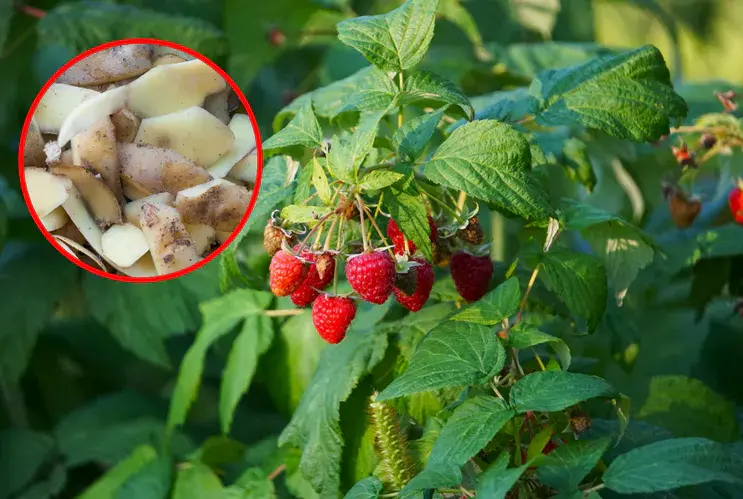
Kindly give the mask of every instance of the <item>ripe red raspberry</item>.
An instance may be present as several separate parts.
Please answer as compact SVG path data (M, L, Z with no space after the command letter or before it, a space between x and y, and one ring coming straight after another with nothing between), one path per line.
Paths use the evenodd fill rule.
M376 251L358 255L349 259L346 265L346 276L349 283L362 299L375 304L383 304L391 294L396 275L395 264L390 256L385 252Z
M350 324L356 314L356 304L352 299L345 297L330 296L323 294L316 299L313 304L312 311L313 324L321 337L328 343L335 344L343 340Z
M743 191L740 187L736 187L730 192L728 200L729 200L729 206L732 213L735 221L739 224L743 225Z
M269 282L271 290L276 296L285 296L289 295L297 289L306 277L308 272L308 266L296 256L284 250L279 250L272 259L269 268L270 277Z
M394 253L401 255L405 253L405 238L397 223L396 223L394 219L390 219L387 226L387 234L394 246ZM430 239L432 243L436 240L438 233L435 223L432 217L428 215L428 219L430 228ZM412 241L408 240L408 246L409 254L414 254L416 250L416 245Z
M450 264L451 274L458 292L466 301L475 301L480 299L488 290L488 286L494 270L492 262L488 256L477 256L461 251L454 254L451 259Z
M416 287L414 292L410 295L406 294L397 287L393 287L393 292L396 299L402 306L413 312L420 310L427 301L430 295L434 282L434 273L432 265L422 258L415 258L411 260L421 264L408 271L417 273Z
M311 262L306 279L300 285L291 295L291 299L294 304L299 307L306 307L312 303L320 294L319 290L325 289L333 279L335 266L335 261L329 253L325 253L317 255L308 250L304 250L301 255L305 259Z

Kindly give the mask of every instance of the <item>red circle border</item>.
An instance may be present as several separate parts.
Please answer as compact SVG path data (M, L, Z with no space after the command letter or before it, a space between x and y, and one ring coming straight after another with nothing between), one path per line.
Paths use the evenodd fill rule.
M177 278L199 269L212 261L230 246L247 222L255 206L260 189L263 170L263 158L262 141L255 116L245 96L236 83L222 68L201 54L185 46L173 42L151 38L129 38L102 44L79 54L56 71L41 89L33 102L24 122L19 144L18 157L20 183L24 200L35 223L45 237L59 253L76 265L98 276L121 282L144 283L161 282ZM198 262L182 270L168 274L150 277L135 277L113 274L103 271L69 255L42 224L31 203L25 179L24 150L30 122L42 98L48 90L65 71L81 60L97 52L113 47L132 44L154 44L182 51L204 62L221 75L235 92L250 119L256 140L257 158L257 176L248 208L237 227L226 241L210 254Z

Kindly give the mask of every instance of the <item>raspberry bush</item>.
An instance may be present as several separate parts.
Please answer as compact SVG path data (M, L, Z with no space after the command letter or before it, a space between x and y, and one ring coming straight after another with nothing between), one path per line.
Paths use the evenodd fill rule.
M2 64L5 70L1 152L13 166L19 123L41 82L68 57L99 43L126 36L158 36L187 44L222 64L246 92L262 127L266 160L257 204L239 239L219 260L177 281L126 287L79 271L47 247L18 200L15 170L6 172L0 207L0 293L0 491L0 499L71 497L159 499L224 498L565 498L738 498L743 487L740 367L743 324L743 160L739 96L743 88L726 83L686 81L683 76L729 75L737 59L722 57L729 30L713 36L702 28L713 2L615 2L580 0L315 0L64 3L41 0L33 7L13 1L0 8L9 28ZM627 42L624 50L591 42L607 21L613 28L627 8L642 40L653 39L639 8L658 18L673 43L653 46ZM714 65L683 56L700 40L714 40ZM733 22L742 8L729 1L714 15ZM678 44L690 29L698 29L696 42Z

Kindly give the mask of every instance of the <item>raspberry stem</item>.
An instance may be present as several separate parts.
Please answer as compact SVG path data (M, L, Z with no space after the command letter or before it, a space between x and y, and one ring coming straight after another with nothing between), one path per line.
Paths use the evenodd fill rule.
M335 217L331 223L331 225L327 235L325 241L323 248L323 251L328 251L330 247L332 235L333 235L333 230L335 227L337 220L338 222L338 217Z
M425 196L431 201L435 201L437 205L438 205L450 214L455 217L458 223L463 224L464 220L457 211L453 209L445 203L429 193L426 193Z
M371 223L376 230L380 237L385 247L390 246L386 238L376 222L374 217L369 209L365 204L359 195L356 195L357 201L362 211L366 212L369 217ZM390 248L386 248L392 258L394 259L394 253Z
M366 252L368 248L367 240L365 223L364 216L364 211L360 209L359 211L362 236L363 249L365 253Z
M403 118L404 120L403 112L403 108L402 104L401 104L398 109L398 128L401 128L403 125ZM404 79L403 72L402 70L398 73L399 87L400 91L402 92L404 87Z

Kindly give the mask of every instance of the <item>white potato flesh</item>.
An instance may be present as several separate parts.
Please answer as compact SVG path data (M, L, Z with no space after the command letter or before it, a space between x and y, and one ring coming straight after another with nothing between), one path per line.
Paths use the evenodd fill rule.
M235 230L246 212L251 198L251 192L243 187L222 179L216 180L182 191L176 196L175 205L186 223L208 225L219 231L226 231L230 232Z
M24 173L26 185L32 205L34 209L39 217L44 217L63 204L67 199L73 186L71 181L66 177L54 175L46 170L39 168L25 168Z
M53 83L42 98L33 116L37 122L42 133L51 133L55 134L59 133L63 124L66 119L72 112L85 101L102 94L97 91L65 84Z
M129 89L128 85L112 89L86 100L75 108L67 117L62 125L57 138L57 142L60 147L64 147L74 136L85 131L90 128L102 118L109 116L125 106Z
M71 147L73 164L91 168L98 173L119 202L123 202L123 196L121 184L116 133L113 123L109 117L105 116L87 130L73 137L71 143Z
M69 221L69 217L62 207L60 206L45 216L41 217L41 221L46 230L51 232L59 229L63 227Z
M139 144L147 144L166 149L170 149L190 159L200 166L207 166L213 164L222 156L230 151L234 145L234 135L229 127L201 107L196 106L165 115L142 120L135 142Z
M256 141L254 132L250 118L246 115L242 114L235 114L228 125L235 138L235 144L231 151L223 156L216 162L210 166L207 170L213 178L224 178L240 160L256 150Z
M164 54L158 57L154 60L153 67L156 67L164 65L180 63L188 60L175 54L168 54Z
M92 215L101 225L106 226L111 224L120 223L122 219L121 207L117 199L101 178L93 174L93 172L81 166L65 165L52 165L52 172L59 175L63 175L69 178L82 196L89 207Z
M228 176L239 180L245 182L255 183L257 179L257 152L255 149L239 161L229 172Z
M89 86L120 81L143 74L151 68L153 55L153 46L145 44L129 44L109 48L95 53L80 61L67 70L59 77L58 82L74 85L82 85Z
M93 249L96 253L101 254L102 250L101 240L102 236L102 232L98 224L88 210L81 195L73 185L70 190L70 195L62 206L67 213L70 219Z
M124 194L127 199L134 200L138 200L146 197L152 194L141 186L132 183L128 183L122 179L122 189Z
M217 240L215 229L207 225L200 224L194 225L186 224L186 229L193 238L197 254L202 255L202 256L209 251Z
M172 194L165 192L144 197L127 203L124 208L124 217L127 222L139 227L139 216L142 208L145 203L154 204L154 205L163 204L172 206L175 198Z
M200 260L193 239L187 231L177 210L169 205L145 203L141 208L140 217L140 226L145 235L157 272L161 275L172 273L187 268Z
M121 167L121 178L124 183L135 186L139 190L149 194L165 192L176 194L180 191L206 182L211 180L209 173L189 159L172 150L139 144L120 144L119 151L119 160Z
M135 138L140 125L141 120L136 115L126 108L122 108L111 115L111 120L115 128L115 133L117 142L125 143L129 143L133 142Z
M125 268L130 267L149 251L147 241L143 232L139 227L129 223L113 225L102 236L102 250L105 257L118 266Z
M196 59L186 62L159 66L152 69L129 85L130 88L127 107L140 117L147 118L164 115L195 106L201 106L207 96L221 91L226 88L226 83L222 77L207 64L200 60Z
M26 135L24 147L24 167L44 167L46 162L46 154L44 151L44 140L39 130L38 125L33 117L29 124L28 131Z

